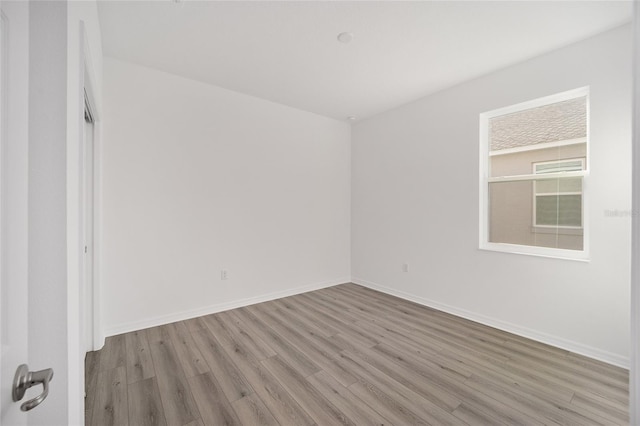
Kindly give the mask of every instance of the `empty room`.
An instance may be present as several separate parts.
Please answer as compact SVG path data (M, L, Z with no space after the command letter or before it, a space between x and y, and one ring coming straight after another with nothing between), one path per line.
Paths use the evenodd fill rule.
M631 1L8 1L2 0L0 67L0 278L2 301L0 308L2 425L445 425L640 425L640 406L637 402L639 327L640 217L638 127L638 7Z

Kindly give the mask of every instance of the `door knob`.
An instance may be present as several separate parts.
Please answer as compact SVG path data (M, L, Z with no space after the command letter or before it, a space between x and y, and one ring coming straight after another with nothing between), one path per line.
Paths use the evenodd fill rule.
M53 369L50 368L34 372L31 372L26 364L23 364L18 367L14 380L12 393L13 401L16 402L22 400L25 394L27 389L39 384L43 384L43 392L36 397L23 403L20 408L23 411L28 411L36 407L45 400L49 392L49 383L53 377Z

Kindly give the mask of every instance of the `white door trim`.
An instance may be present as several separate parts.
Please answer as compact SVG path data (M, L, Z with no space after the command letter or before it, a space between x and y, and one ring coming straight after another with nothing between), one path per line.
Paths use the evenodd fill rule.
M67 80L67 240L68 301L67 310L68 348L69 393L68 407L70 424L80 424L84 416L84 361L87 348L100 349L103 341L99 311L99 286L97 275L100 255L98 251L94 251L94 285L93 342L86 342L86 337L81 322L83 318L82 306L85 302L82 297L83 247L83 198L82 194L83 172L83 161L85 90L91 106L94 119L94 173L99 173L100 154L99 143L100 128L99 121L101 116L100 103L96 96L100 89L94 85L97 81L94 63L89 46L87 30L84 21L80 19L74 10L70 9L67 33L68 37L67 58L68 71ZM99 246L100 224L95 215L100 206L94 203L94 247ZM100 192L99 186L94 188L94 198L99 200ZM99 183L98 177L94 185ZM71 3L70 8L76 7Z
M92 350L98 350L102 348L105 339L101 324L99 268L101 264L101 221L101 196L102 192L101 181L101 111L97 100L95 83L96 79L84 25L80 25L84 35L82 62L83 66L83 82L87 100L89 104L93 120L93 172L94 176L93 185L93 278L93 334Z
M633 12L633 113L632 119L633 123L632 144L633 148L632 163L633 176L632 185L632 246L631 279L631 343L630 347L631 355L630 378L630 425L640 425L640 283L640 4L635 0Z
M104 334L102 331L100 323L100 303L99 280L98 268L100 263L100 227L99 222L101 217L99 208L100 204L100 179L99 166L101 157L99 148L100 130L101 127L99 119L100 115L95 97L95 90L93 82L92 72L88 52L88 47L85 42L84 73L84 88L86 99L93 119L92 123L93 135L92 133L93 157L93 202L91 210L93 226L92 253L93 260L92 273L92 291L93 297L92 308L92 320L93 330L91 331L92 341L88 342L89 350L99 350L104 344ZM83 143L83 147L87 145Z

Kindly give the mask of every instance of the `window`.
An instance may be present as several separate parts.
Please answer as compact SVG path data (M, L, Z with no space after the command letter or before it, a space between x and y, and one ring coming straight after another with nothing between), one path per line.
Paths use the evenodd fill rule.
M501 251L567 258L583 259L587 258L587 217L585 209L585 180L588 176L588 88L583 88L480 114L480 248Z

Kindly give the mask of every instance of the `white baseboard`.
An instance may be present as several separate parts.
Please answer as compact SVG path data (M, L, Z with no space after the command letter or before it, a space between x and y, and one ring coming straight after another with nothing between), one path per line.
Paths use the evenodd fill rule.
M105 336L111 336L129 332L185 320L193 318L251 305L320 289L349 282L351 277L338 278L338 279L321 282L249 298L207 306L186 311L176 312L147 319L114 325L105 329Z
M630 362L629 358L580 343L519 326L515 324L472 312L411 294L389 288L376 283L355 277L352 277L351 282L378 291L407 300L444 312L495 328L550 345L582 355L617 366L627 369L629 370Z
M102 330L95 332L93 344L93 349L91 350L96 351L102 349L105 343L105 341L106 337L102 331Z

